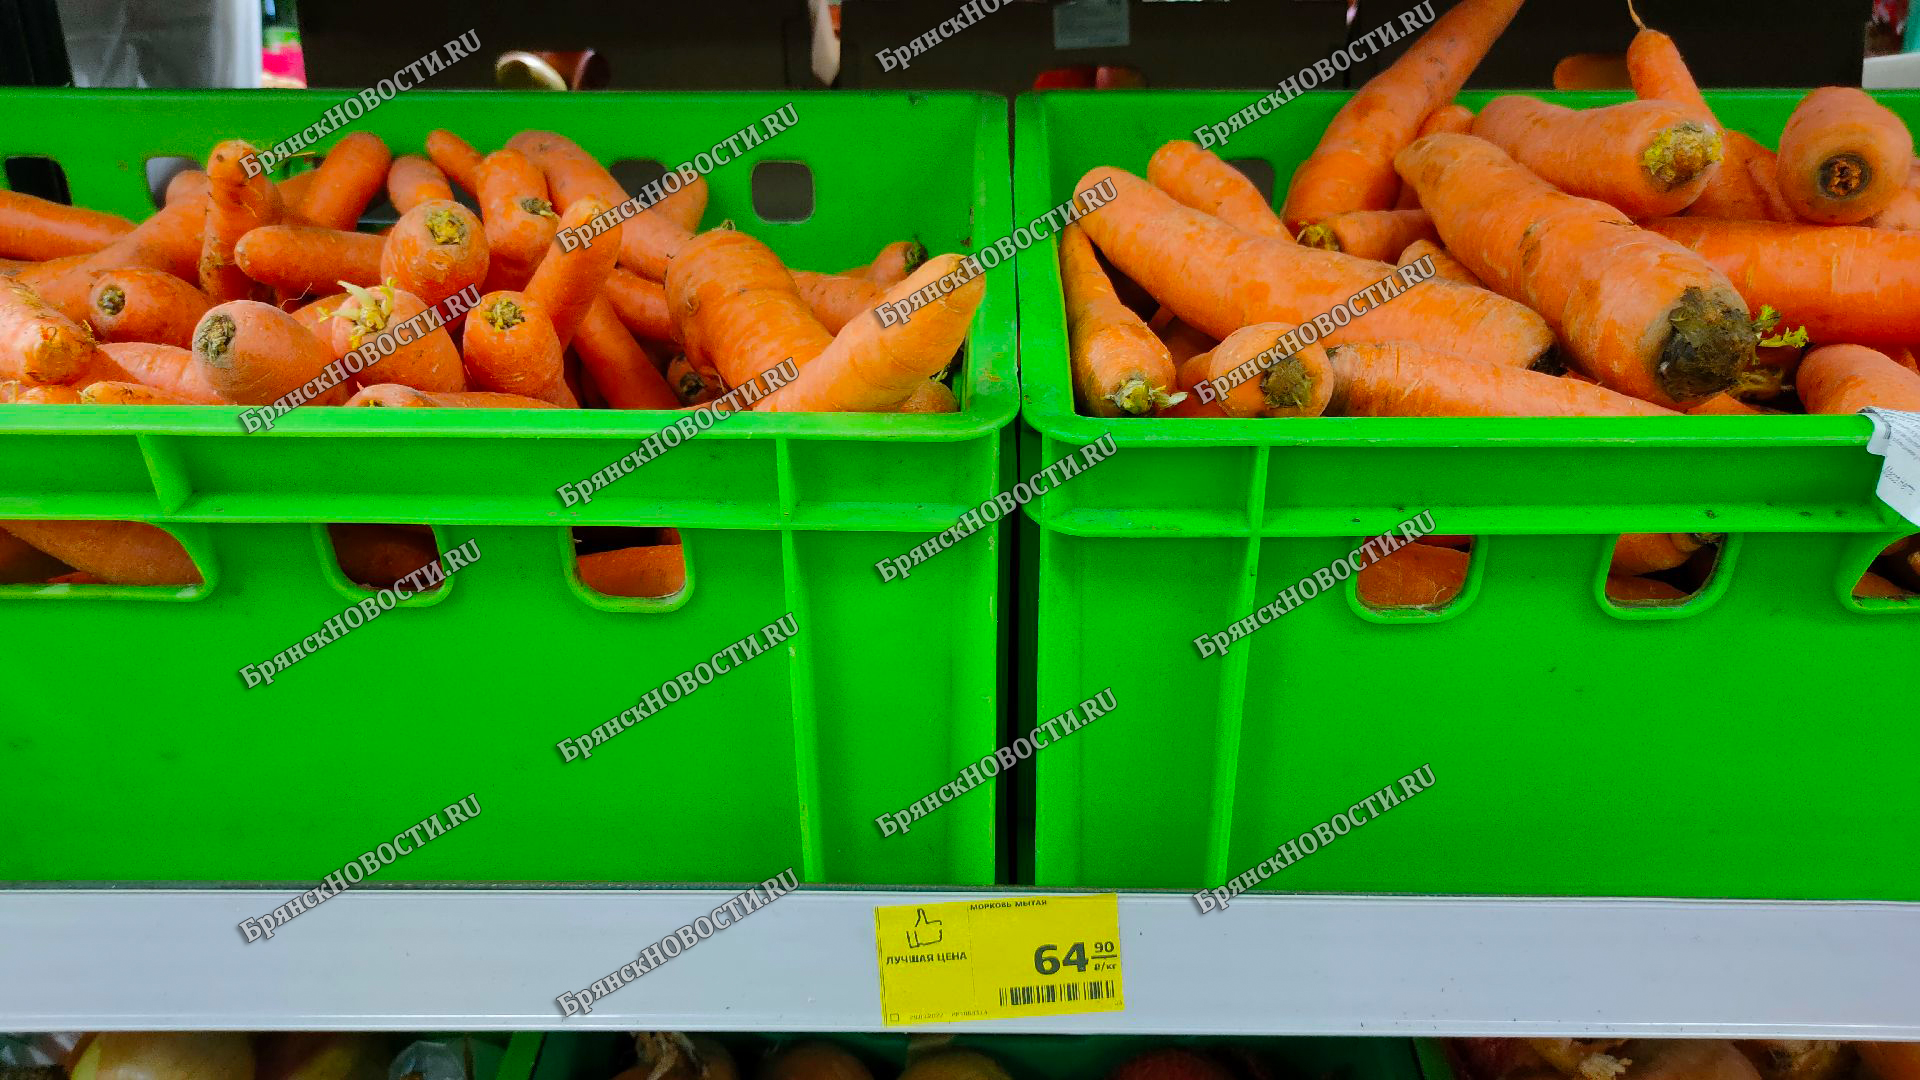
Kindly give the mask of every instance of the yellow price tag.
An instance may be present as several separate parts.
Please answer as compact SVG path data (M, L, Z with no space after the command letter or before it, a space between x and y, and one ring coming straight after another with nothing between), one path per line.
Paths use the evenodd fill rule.
M888 1026L996 1018L1013 1018L1124 1010L1117 894L1080 896L1028 896L875 908L877 951L884 1023Z

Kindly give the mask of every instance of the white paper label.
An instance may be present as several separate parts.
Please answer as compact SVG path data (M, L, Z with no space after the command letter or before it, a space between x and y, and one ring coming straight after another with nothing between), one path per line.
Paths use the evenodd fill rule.
M1910 522L1920 526L1920 413L1870 408L1861 411L1872 419L1875 429L1867 448L1869 452L1884 457L1884 466L1876 491L1880 498Z

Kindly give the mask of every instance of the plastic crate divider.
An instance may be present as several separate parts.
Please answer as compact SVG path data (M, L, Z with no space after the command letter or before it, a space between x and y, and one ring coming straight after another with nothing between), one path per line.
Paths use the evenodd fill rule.
M1212 788L1212 806L1204 856L1208 881L1225 881L1235 873L1229 869L1240 750L1252 649L1243 646L1220 658L1220 713L1216 731L1216 750ZM1271 447L1256 447L1249 478L1244 560L1234 597L1233 612L1251 612L1256 605L1263 538L1258 525L1263 519Z
M821 789L820 740L814 674L811 662L813 633L805 587L800 574L793 523L797 495L790 438L775 437L776 490L781 518L780 547L784 600L802 630L783 644L789 652L788 677L791 690L795 785L803 880L816 883L826 880L820 806Z
M192 496L191 483L178 449L173 440L165 436L150 434L135 434L134 438L148 469L149 476L154 488L157 505L163 514L176 514Z

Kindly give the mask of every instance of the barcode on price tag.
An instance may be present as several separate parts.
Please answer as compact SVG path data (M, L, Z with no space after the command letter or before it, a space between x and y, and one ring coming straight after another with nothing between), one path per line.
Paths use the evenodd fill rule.
M1117 894L1084 896L1028 896L875 908L876 940L884 1024L889 1026L1124 1010Z

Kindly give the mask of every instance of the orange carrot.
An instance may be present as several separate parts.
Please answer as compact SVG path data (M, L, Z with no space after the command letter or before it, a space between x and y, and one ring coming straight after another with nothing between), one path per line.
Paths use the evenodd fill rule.
M482 156L462 138L448 131L437 129L427 135L426 147L429 158L449 179L471 195L478 197L480 185L480 172L483 162Z
M1149 161L1147 176L1151 183L1186 206L1214 216L1239 229L1259 235L1290 239L1292 235L1250 179L1216 154L1189 141L1173 140L1160 147Z
M299 323L324 341L328 339L328 335L322 333L321 327L348 298L348 294L342 292L310 301L295 309L290 313Z
M466 317L462 342L465 362L470 381L478 389L536 398L563 407L577 407L578 402L564 381L564 354L545 310L528 302L523 294L503 291L486 294Z
M1468 552L1422 544L1408 544L1377 560L1366 564L1357 575L1358 594L1362 603L1374 608L1441 607L1451 602L1463 588L1471 557Z
M395 332L396 349L389 354L379 357L352 377L354 385L399 384L430 392L459 392L467 389L462 360L446 325L422 334L423 322L403 335ZM418 318L428 306L416 295L386 284L370 289L349 287L349 298L332 311L319 335L338 359L387 331Z
M1860 1057L1879 1080L1920 1080L1920 1043L1862 1042L1857 1044Z
M609 407L617 409L669 409L679 407L680 401L663 377L656 362L620 321L610 304L603 298L596 298L578 325L573 344L582 366Z
M937 379L928 379L916 389L896 411L911 414L956 413L960 407L953 391Z
M1605 592L1608 599L1615 604L1638 604L1671 603L1686 600L1690 594L1664 581L1648 577L1610 575L1605 582Z
M210 200L198 269L198 285L212 304L241 299L266 299L269 291L249 277L235 262L234 247L243 235L256 228L276 224L283 215L278 192L263 172L249 177L243 163L253 158L256 150L243 140L228 140L215 147L209 159Z
M316 170L310 169L276 182L285 215L289 218L299 218L298 222L290 221L287 223L307 223L305 217L300 214L299 207L316 174Z
M1772 176L1774 155L1743 133L1728 130L1718 123L1669 35L1642 27L1633 40L1627 54L1629 78L1637 96L1644 100L1662 100L1690 108L1695 121L1722 133L1722 161L1688 211L1695 216L1737 219L1771 219L1775 212L1767 192L1772 183L1759 184L1756 173Z
M1604 202L1635 219L1677 214L1695 201L1717 171L1723 155L1722 139L1715 129L1698 121L1696 112L1685 104L1639 100L1604 107L1576 110L1521 95L1505 95L1488 102L1475 119L1471 134L1494 143L1520 164L1566 193Z
M71 568L53 557L42 552L0 528L0 584L14 584L35 583L70 572Z
M404 155L392 160L386 182L389 199L397 213L403 214L421 203L434 200L453 201L454 194L445 174L429 160L417 155Z
M0 378L61 385L77 378L94 347L90 331L51 308L32 290L13 281L0 281Z
M1920 231L1920 159L1916 159L1910 168L1907 181L1887 207L1861 224L1871 227L1899 231Z
M41 265L39 261L29 260L23 260L0 257L0 276L12 277L29 268ZM68 258L80 258L77 256L69 256Z
M1652 404L1598 386L1515 367L1466 359L1404 344L1354 344L1329 347L1328 354L1336 375L1336 390L1328 414L1354 416L1655 416L1676 414Z
M361 216L381 189L391 162L391 153L379 137L366 133L353 133L342 138L332 147L314 174L297 209L300 214L315 224L344 231L354 231Z
M1194 327L1219 339L1246 325L1262 322L1309 323L1364 293L1347 325L1319 339L1322 344L1344 341L1417 341L1437 349L1531 364L1553 347L1553 335L1545 320L1524 305L1486 291L1442 281L1425 281L1405 289L1406 280L1419 278L1411 269L1382 284L1395 271L1389 265L1249 234L1181 205L1155 188L1120 170L1103 167L1090 171L1077 187L1084 192L1110 182L1114 197L1078 223L1120 271L1146 287L1153 297Z
M439 551L431 530L421 531L381 524L328 524L327 529L336 560L344 576L353 583L371 589L390 588L422 567L438 561ZM422 590L438 589L440 582L431 575L420 575L429 580Z
M319 226L274 225L257 228L245 234L235 246L233 255L239 267L253 280L297 296L343 282L360 286L372 286L381 281L381 263L385 242L380 236Z
M1203 403L1195 396L1188 395L1175 404L1155 412L1155 417L1188 418L1229 418L1224 410L1219 402Z
M480 285L486 278L490 258L480 220L456 202L437 200L423 203L402 215L383 247L380 269L381 281L390 280L398 287L418 296L425 304L434 305L472 285Z
M461 392L427 392L396 384L377 384L362 388L344 403L348 406L400 408L536 408L547 409L559 407L548 401L512 394L473 391Z
M1607 387L1662 405L1698 399L1730 387L1754 358L1758 338L1740 294L1707 260L1654 233L1635 228L1614 207L1559 192L1483 140L1459 135L1433 135L1411 145L1397 160L1403 177L1418 190L1450 252L1498 293L1525 302L1555 326L1575 365Z
M704 403L716 399L724 393L725 388L720 382L717 373L698 369L682 354L671 359L666 371L666 379L682 404L691 405Z
M1888 301L1890 297L1920 296L1920 235L1857 227L1724 220L1691 217L1649 220L1644 226L1694 251L1720 270L1751 304L1769 303L1780 310L1785 326L1804 326L1813 341L1903 343L1920 340L1920 304Z
M1564 57L1556 65L1552 74L1552 85L1555 90L1588 90L1621 89L1630 87L1626 56L1618 53L1580 53Z
M917 291L931 287L937 292L944 277L949 285L966 280L890 327L877 317L857 319L831 341L829 347L800 368L798 377L754 404L759 411L892 411L907 401L925 380L941 373L964 341L974 313L984 293L984 278L971 264L972 276L966 277L960 256L948 254L933 258L887 293L882 304L905 302ZM687 254L674 262L675 274Z
M1401 252L1397 260L1397 266L1404 267L1417 264L1428 258L1438 278L1484 289L1483 282L1435 241L1420 239L1412 242Z
M928 255L925 246L918 241L899 241L886 245L869 264L842 271L840 276L864 278L883 288L888 288L902 280L924 263Z
M1059 260L1068 329L1073 382L1082 408L1094 416L1143 416L1173 402L1169 393L1179 377L1168 348L1121 300L1095 257L1093 247L1078 224L1068 224L1059 234Z
M1776 164L1778 188L1790 209L1803 220L1825 224L1848 224L1862 221L1884 210L1905 188L1914 157L1914 139L1901 119L1857 87L1824 87L1811 91L1793 112L1782 134Z
M203 580L191 558L172 535L155 526L131 521L5 520L0 526L26 543L76 569L113 584L159 586L200 584Z
M150 342L186 348L190 343L194 326L211 305L206 296L189 283L160 270L145 268L122 268L99 273L89 297L88 321L98 340L110 342Z
M706 232L686 245L669 266L665 285L670 309L689 357L697 365L710 362L730 386L739 387L788 358L803 368L837 340L812 315L784 264L765 245L743 233L723 229ZM855 326L878 322L862 319Z
M188 201L200 196L206 196L210 189L210 182L206 172L196 169L187 169L175 174L170 180L163 196L162 206L170 206L177 202ZM281 187L284 195L287 185L282 183Z
M1418 240L1436 242L1438 238L1429 215L1419 208L1397 210L1355 211L1337 215L1303 228L1296 239L1302 245L1379 261L1392 261L1410 244Z
M0 380L0 403L11 404L70 405L81 404L78 391L68 385L43 385L15 380Z
M134 223L118 216L56 203L27 194L0 190L0 256L38 261L72 255L91 254L132 232Z
M1423 120L1439 106L1451 100L1520 7L1521 0L1463 0L1439 18L1392 66L1369 81L1344 105L1329 124L1314 152L1295 172L1281 217L1294 230L1346 211L1391 209L1397 192L1394 156L1413 140Z
M519 152L506 148L486 157L480 168L478 197L490 258L487 287L490 291L524 289L553 241L558 217L548 200L547 182L540 169Z
M1722 542L1726 534L1708 533L1645 533L1621 535L1617 540L1609 572L1614 575L1639 576L1676 568L1686 563L1702 548Z
M1720 392L1685 410L1690 415L1776 415L1779 411L1759 407L1746 403L1728 392Z
M680 330L669 312L665 288L662 284L639 276L631 271L616 267L603 287L605 296L612 304L624 324L638 337L659 341L679 342Z
M232 404L212 382L206 368L197 362L189 349L170 345L141 342L114 342L100 345L96 354L125 378L197 404Z
M606 595L630 597L665 597L678 593L685 585L685 566L682 547L676 544L626 548L579 556L577 566L580 579L589 589Z
M875 305L886 289L867 278L841 274L824 274L805 271L793 271L793 278L799 294L815 317L830 334L837 334L849 322Z
M515 135L507 144L537 164L546 176L554 205L563 213L581 198L598 198L610 208L627 202L626 192L596 160L569 139L549 132L530 131ZM683 186L679 192L691 192L679 200L669 196L625 221L620 227L620 263L653 280L664 280L667 263L679 246L691 238L693 226L685 224L690 209L705 209L705 181L696 178L691 185Z
M82 404L109 405L177 405L204 404L173 393L135 382L101 381L91 383L81 390L80 399Z
M1175 318L1170 320L1156 332L1167 347L1171 360L1177 368L1199 354L1208 352L1218 345L1218 341Z
M1267 323L1246 327L1228 336L1214 350L1192 360L1195 396L1218 402L1229 417L1307 417L1323 415L1334 391L1336 378L1325 348L1315 344L1306 346L1289 355L1280 355L1282 336L1296 328L1285 323ZM1254 366L1252 378L1243 375L1250 360Z
M1421 122L1416 137L1439 133L1466 134L1471 132L1475 117L1471 109L1456 103L1449 103L1436 108Z
M236 404L269 405L319 376L335 357L325 344L290 315L267 303L242 300L215 305L198 323L193 336L193 354L215 390ZM346 395L343 387L328 388L316 401L322 404L338 404Z
M545 310L563 349L570 344L576 330L610 274L619 255L616 233L607 230L568 251L558 238L552 243L524 290L527 301ZM574 201L559 218L558 229L577 231L609 208L595 198Z
M1809 414L1849 414L1870 406L1896 410L1920 411L1920 376L1900 366L1877 351L1859 345L1837 344L1814 349L1807 354L1800 366L1797 378L1797 388Z

